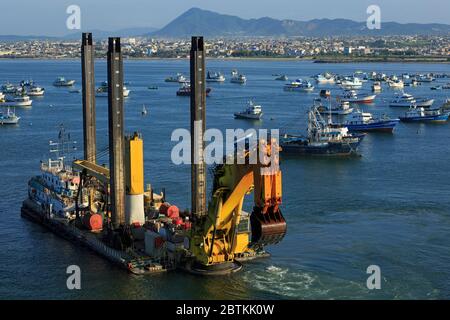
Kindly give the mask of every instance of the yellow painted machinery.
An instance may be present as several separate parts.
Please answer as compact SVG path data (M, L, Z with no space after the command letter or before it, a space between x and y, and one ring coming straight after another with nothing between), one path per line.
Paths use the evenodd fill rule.
M228 163L216 166L214 170L214 180L212 194L208 208L208 213L205 217L197 218L194 222L190 237L190 250L195 257L195 262L192 271L203 274L210 271L220 274L240 269L240 265L237 261L258 257L265 254L263 249L265 245L279 243L286 233L286 223L280 210L282 191L282 176L278 164L278 155L269 163L263 165L259 162L255 164L248 164L250 151L246 149L245 154L246 164ZM253 190L254 196L254 204L253 211L250 216L243 211L244 197ZM271 147L279 148L275 141L268 144L261 141L267 149L267 155L271 157Z

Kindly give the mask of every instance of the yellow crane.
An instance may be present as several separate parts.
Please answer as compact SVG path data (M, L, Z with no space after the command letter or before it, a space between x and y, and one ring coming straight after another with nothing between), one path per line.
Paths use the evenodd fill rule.
M251 165L249 159L250 152L258 152L262 145L266 148L267 156L272 157L272 148L279 148L275 140L271 140L269 144L261 140L256 150L245 150L245 164L237 164L237 163L217 165L214 170L214 180L212 194L208 207L208 215L195 219L190 236L190 250L195 258L189 267L192 272L204 274L221 274L242 269L239 261L266 255L263 249L265 245L279 243L286 233L286 222L280 210L282 191L282 175L278 165L279 160L277 155L271 162L264 165L259 162ZM253 190L254 196L254 207L250 216L244 216L243 208L244 198Z

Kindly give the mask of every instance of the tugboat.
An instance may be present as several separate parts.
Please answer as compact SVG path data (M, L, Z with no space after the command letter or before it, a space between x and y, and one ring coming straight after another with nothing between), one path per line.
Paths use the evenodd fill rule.
M403 117L400 117L400 121L405 122L445 122L448 120L450 113L446 112L442 112L440 109L432 110L426 110L422 107L413 107L407 111Z
M291 91L308 92L312 92L314 89L314 87L309 81L298 79L296 81L292 82L289 84L285 84L284 89L284 91Z
M280 146L282 147L283 153L301 155L316 155L339 156L346 156L356 154L359 146L364 137L364 134L351 134L346 127L333 125L330 120L326 123L315 106L313 106L308 113L308 124L307 137L284 134L280 140Z
M256 105L251 101L249 101L248 106L245 111L234 113L234 117L237 119L245 119L256 120L260 120L263 114L262 109L260 105Z
M225 81L225 77L220 72L216 72L212 73L208 71L207 73L206 82L223 82Z
M190 83L184 83L176 93L177 96L190 96L191 94L191 88ZM206 88L206 96L209 96L210 92L211 92L211 88Z
M345 90L343 94L339 97L340 101L345 102L360 104L368 104L373 103L376 97L376 95L367 95L359 98L355 90Z
M176 73L178 74L174 77L169 77L165 79L165 82L170 82L183 83L187 82L187 80L183 74L179 73Z
M391 119L385 115L378 119L373 117L371 113L363 112L358 110L353 112L351 116L352 117L342 124L350 130L348 131L355 132L359 131L362 132L371 132L375 131L384 132L392 132L400 120L401 119Z
M11 111L9 107L8 107L6 112L4 112L0 111L0 125L9 124L16 124L19 122L20 118L21 117L16 116L15 111Z
M60 76L53 82L53 85L56 87L69 87L74 85L75 84L75 80L66 80L64 77Z

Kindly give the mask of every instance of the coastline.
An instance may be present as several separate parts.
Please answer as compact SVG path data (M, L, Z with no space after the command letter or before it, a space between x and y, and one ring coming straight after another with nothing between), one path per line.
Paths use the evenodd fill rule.
M303 58L289 57L208 57L207 60L238 61L289 61L308 62L324 64L335 64L358 63L419 63L442 64L450 64L450 57L437 57L431 58L419 57L405 58L393 57L371 58L367 57L355 58L342 57L336 58L327 58L307 57ZM78 60L79 57L0 57L0 61L13 60L59 60L63 61ZM145 61L174 60L189 60L188 57L179 58L165 57L124 57L124 60ZM106 60L106 57L98 57L99 60Z

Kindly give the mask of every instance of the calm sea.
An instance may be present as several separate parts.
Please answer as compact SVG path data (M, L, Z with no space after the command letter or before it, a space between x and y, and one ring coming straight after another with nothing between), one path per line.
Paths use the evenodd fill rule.
M393 134L369 134L360 147L361 156L345 159L313 158L287 158L282 161L283 181L283 212L288 224L288 233L281 244L269 248L272 258L247 263L241 273L221 278L204 278L176 272L147 277L130 275L85 249L75 246L40 227L20 217L21 201L27 196L27 182L30 177L39 173L39 161L48 157L48 141L57 138L58 126L63 123L82 148L81 94L69 93L67 88L54 88L51 83L59 75L75 79L80 87L80 61L54 61L0 60L0 83L31 78L47 90L44 98L35 97L32 109L16 109L17 114L22 118L18 126L0 127L0 298L27 298L75 299L86 298L165 299L309 299L450 298L450 251L449 247L450 223L450 124L399 124ZM274 81L274 74L287 74L291 79L310 76L325 71L348 75L358 70L400 74L404 72L450 72L450 65L416 64L320 64L290 61L230 61L210 60L207 65L209 70L222 71L228 78L225 84L212 84L212 94L207 100L207 126L211 128L278 128L302 134L306 128L306 112L317 92L312 94L283 92L280 81ZM125 61L126 80L131 93L125 104L127 132L139 131L143 134L145 146L145 179L157 190L166 187L168 200L182 209L189 207L190 171L188 166L175 166L170 160L172 130L189 126L189 98L176 97L177 84L164 83L163 78L182 72L188 76L188 61L162 61ZM262 105L265 116L259 124L233 119L233 112L242 110L250 98ZM107 98L97 98L98 150L107 148ZM387 103L396 93L386 88L375 103L361 108L376 115L387 114L398 117L404 110L388 108ZM70 291L66 288L66 267L73 264L79 265L82 271L82 290ZM443 103L450 91L430 91L430 84L406 90L417 96L436 97L436 107ZM371 265L379 265L382 275L381 290L368 290L366 268ZM229 83L230 72L234 67L248 76L248 83L243 86ZM106 80L106 62L100 60L96 65L96 83ZM150 113L145 117L140 116L144 103ZM147 90L150 85L158 85L160 90ZM252 197L248 197L247 206L251 205ZM363 88L369 90L370 83Z

